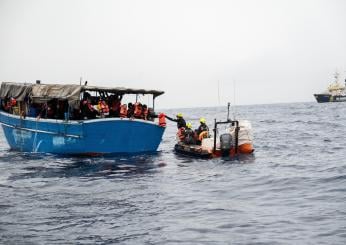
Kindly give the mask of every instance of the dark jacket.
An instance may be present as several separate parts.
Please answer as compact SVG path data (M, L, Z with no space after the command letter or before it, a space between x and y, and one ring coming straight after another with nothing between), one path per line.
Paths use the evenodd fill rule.
M195 132L191 129L187 128L184 133L185 136L184 141L185 144L196 144L195 136Z
M166 117L167 119L172 121L177 122L177 127L178 129L182 127L186 128L186 120L185 122L184 118L181 117L176 119L170 117L166 115Z
M201 132L205 131L209 131L209 129L207 125L203 123L201 123L197 130L196 129L196 133L199 135Z

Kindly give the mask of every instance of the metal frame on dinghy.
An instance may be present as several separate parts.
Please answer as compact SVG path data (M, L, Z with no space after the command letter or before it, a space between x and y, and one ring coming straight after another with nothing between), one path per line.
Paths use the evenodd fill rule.
M222 124L232 124L230 125L235 126L235 146L234 144L235 155L239 154L238 153L238 143L239 137L238 139L239 127L239 121L235 120L230 120L229 118L225 121L216 121L216 119L214 119L214 130L213 128L214 134L214 140L213 153L216 153L216 144L217 128L218 130L217 125Z
M215 117L214 122L214 126L213 133L214 131L213 141L213 145L212 152L209 151L201 148L203 147L199 145L188 145L182 142L178 142L174 147L175 151L181 154L201 158L207 158L232 156L233 157L238 155L238 151L239 129L239 121L230 119L229 116L230 103L228 103L228 108L227 117L226 121L217 121ZM225 138L228 138L228 142L226 142L223 146L220 142L220 151L217 151L217 139L218 125L223 124L230 124L231 126L235 126L235 133L234 146L233 144L231 135L227 133ZM222 136L220 134L220 141Z

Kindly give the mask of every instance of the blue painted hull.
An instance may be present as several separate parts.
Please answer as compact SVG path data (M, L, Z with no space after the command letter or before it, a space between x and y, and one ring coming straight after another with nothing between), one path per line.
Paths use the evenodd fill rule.
M150 121L112 118L78 121L68 121L48 119L40 119L30 118L22 119L18 116L0 112L0 119L6 139L11 149L26 152L34 152L60 154L76 154L80 155L99 154L133 154L145 152L152 152L156 151L161 141L165 128L160 126L155 123Z

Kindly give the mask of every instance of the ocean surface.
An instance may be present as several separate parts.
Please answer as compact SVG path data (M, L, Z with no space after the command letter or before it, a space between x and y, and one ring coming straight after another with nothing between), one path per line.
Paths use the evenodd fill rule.
M255 155L232 160L224 159L200 160L177 155L173 151L175 141L176 125L170 121L157 154L106 158L84 158L24 153L10 151L1 129L0 136L0 244L286 244L346 244L346 103L295 103L289 104L238 106L235 111L237 119L250 119L253 128ZM199 116L205 117L211 129L214 118L226 120L227 112L226 107L172 110L163 110L172 117L180 111L197 128Z

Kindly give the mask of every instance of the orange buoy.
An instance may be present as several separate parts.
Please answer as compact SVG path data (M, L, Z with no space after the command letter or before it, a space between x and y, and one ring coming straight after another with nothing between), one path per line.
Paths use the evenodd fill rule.
M238 152L244 154L251 154L254 150L252 144L248 143L244 143L246 144L243 144L239 146L238 147Z

